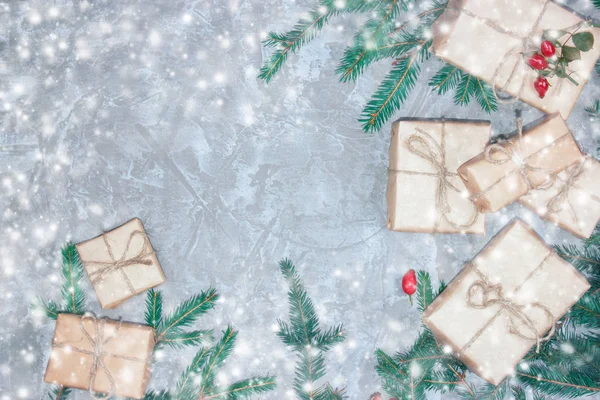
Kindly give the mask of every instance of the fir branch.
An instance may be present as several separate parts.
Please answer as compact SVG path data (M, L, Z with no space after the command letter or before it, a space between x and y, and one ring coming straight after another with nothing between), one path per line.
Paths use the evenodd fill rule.
M216 373L230 354L235 344L237 333L230 325L224 333L221 339L214 347L210 353L203 369L200 374L201 378L201 384L199 392L200 396L208 395L212 390Z
M594 104L592 106L588 107L585 109L588 114L588 116L592 118L594 120L600 119L600 100L596 100Z
M37 297L32 304L32 307L36 310L43 312L47 317L51 319L56 320L59 314L64 312L59 305L55 302L51 300L46 301L40 297Z
M430 79L429 86L433 86L433 90L437 90L438 94L443 95L449 91L457 88L461 80L462 76L462 72L459 68L447 63L438 71L439 72Z
M213 348L201 348L196 354L190 364L183 373L178 381L176 388L176 393L175 398L179 399L187 397L192 397L191 393L194 391L194 378L199 375L207 360Z
M83 277L83 267L78 253L74 244L68 243L62 250L62 265L63 285L61 290L61 294L65 305L65 312L82 315L84 313L85 303L85 294L80 286L80 282Z
M65 400L69 397L71 393L71 389L67 387L61 386L57 386L53 388L52 388L50 392L47 396L49 400Z
M493 111L497 111L497 101L496 97L493 92L492 88L486 83L480 79L475 79L475 97L477 101L481 107L485 112L490 113Z
M161 324L162 318L162 292L153 288L147 292L146 301L146 307L145 318L146 324L156 329Z
M564 374L552 368L546 368L534 365L529 367L525 372L519 367L516 373L518 379L522 384L533 387L539 392L549 395L559 395L565 398L572 398L591 395L600 393L600 387L598 387L598 383L585 374L575 373L570 373Z
M199 317L214 307L216 301L218 300L219 296L215 289L209 289L198 294L183 302L172 314L165 317L161 322L157 330L157 342L161 341L165 336L172 331L179 332L181 328L189 326Z
M420 68L418 60L419 54L416 50L412 55L402 58L392 69L383 81L363 111L360 121L363 125L364 130L368 132L372 132L380 129L383 125L401 105L405 101L415 85L420 72Z
M347 398L345 391L345 389L333 389L329 383L325 383L321 388L319 388L315 396L314 400L343 400Z
M173 399L172 395L167 391L157 391L159 392L153 391L149 391L151 392L147 392L143 399L144 400L169 400Z
M477 79L470 75L463 72L461 72L461 79L456 91L454 99L455 104L459 105L464 106L468 105L471 99L471 96L475 94L476 84Z
M177 349L181 349L185 347L194 346L204 344L209 342L213 340L213 330L198 330L186 332L181 332L173 330L165 334L161 339L160 343L165 344L173 348Z
M434 297L433 290L430 277L428 273L424 271L417 271L417 306L418 310L422 313L432 302Z
M203 400L220 399L244 399L265 393L274 389L276 385L275 381L275 377L271 375L269 375L262 377L257 377L239 381L227 387L218 390L212 394L202 398Z

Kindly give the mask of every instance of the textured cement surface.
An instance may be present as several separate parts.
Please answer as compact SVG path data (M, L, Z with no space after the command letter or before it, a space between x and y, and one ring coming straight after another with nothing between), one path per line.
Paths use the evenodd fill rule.
M276 266L284 255L295 260L324 324L345 323L349 338L328 356L328 377L334 386L346 386L351 399L365 399L381 386L374 370L373 351L378 347L393 352L411 344L419 328L419 315L400 292L400 276L410 268L430 270L434 277L447 280L515 215L527 219L551 244L574 239L516 204L488 218L487 237L392 233L386 230L385 192L390 122L378 134L364 135L356 118L390 66L388 61L377 64L355 84L338 84L333 70L361 17L340 17L316 40L295 56L268 87L255 77L265 55L259 43L268 30L287 30L313 0L57 1L0 1L0 373L0 399L40 399L49 388L42 381L54 323L36 317L27 306L37 294L59 300L59 249L67 240L82 241L138 215L145 223L169 281L163 285L166 311L197 291L213 286L223 295L219 305L195 326L220 330L230 323L240 330L239 343L220 381L269 372L278 374L278 388L265 399L289 398L295 358L277 339L272 328L277 318L287 317L286 288ZM465 109L454 105L451 97L433 95L426 82L442 63L432 58L412 95L395 117L445 117L491 119L496 133L514 131L513 109L523 107L526 123L541 117L541 113L523 104L505 107L489 117L474 104ZM584 151L595 153L600 127L589 120L584 110L600 95L597 76L585 89L569 123ZM173 387L178 374L194 355L192 351L166 351L156 365L151 388ZM103 315L137 321L144 319L142 295ZM590 1L566 1L578 11L600 17ZM84 281L91 310L100 313L88 280ZM74 399L89 398L84 392L76 392Z

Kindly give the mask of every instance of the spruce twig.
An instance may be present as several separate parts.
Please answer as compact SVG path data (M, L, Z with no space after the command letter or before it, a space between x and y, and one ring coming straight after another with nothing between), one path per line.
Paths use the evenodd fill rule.
M68 243L62 250L62 265L63 285L61 291L62 297L65 304L65 311L74 314L84 314L86 296L81 287L80 282L83 277L83 267L76 248L74 244Z

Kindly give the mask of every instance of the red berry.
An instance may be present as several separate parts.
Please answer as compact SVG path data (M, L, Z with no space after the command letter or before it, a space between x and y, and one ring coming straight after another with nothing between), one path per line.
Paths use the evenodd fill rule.
M554 45L551 41L547 40L541 43L541 53L546 57L552 57L556 54L556 49Z
M534 83L534 86L540 97L542 99L544 98L550 86L548 81L545 77L541 76L539 76Z
M416 292L417 288L417 281L415 272L412 268L403 276L402 281L402 288L405 293L409 295L409 299L412 306L412 295Z
M548 63L544 56L540 54L534 54L529 58L528 63L531 67L537 70L543 70L547 68L548 67Z

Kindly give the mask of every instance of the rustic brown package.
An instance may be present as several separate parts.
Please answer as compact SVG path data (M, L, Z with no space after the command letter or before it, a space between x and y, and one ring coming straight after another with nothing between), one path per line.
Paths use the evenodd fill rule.
M578 163L559 173L555 182L551 187L545 190L533 190L518 200L544 218L555 223L564 229L581 238L589 238L592 234L600 219L600 163L588 155Z
M581 158L582 154L570 131L565 122L559 114L554 114L546 117L539 125L523 132L522 138L518 135L512 139L489 146L485 151L459 167L458 172L480 212L485 213L492 213L517 200L529 191L531 187L540 188L552 183L555 174L578 162Z
M142 223L138 218L134 218L122 225L97 237L80 243L76 245L82 263L91 281L102 308L115 308L127 299L164 282L165 278L162 269L144 229Z
M535 232L532 227L517 219L506 227L465 267L423 313L423 320L440 342L451 347L453 352L470 370L489 382L496 385L503 381L531 348L548 339L553 333L553 326L590 287L585 277L571 265L554 253Z
M100 393L138 399L143 398L151 375L150 362L155 343L155 330L149 326L98 318L92 315L58 314L51 352L44 378L44 382Z
M563 6L547 0L450 0L447 10L443 14L432 26L434 38L433 51L436 56L489 83L501 88L509 82L506 89L507 93L547 113L559 112L564 118L568 118L594 68L596 61L600 55L600 29L586 26L576 32L591 32L595 38L595 45L590 51L581 53L581 59L571 62L568 67L574 71L573 77L579 84L578 86L565 79L556 77L549 78L550 88L544 99L540 98L533 84L538 75L520 56L524 49L524 40L529 37L539 38L544 30L570 28L582 22L582 18ZM571 39L566 45L574 46ZM515 73L510 80L511 74L516 67Z
M403 119L393 123L390 150L390 163L387 190L388 220L388 229L396 231L436 233L485 233L485 218L478 213L456 171L461 164L482 151L490 139L491 125L486 121L474 121Z

